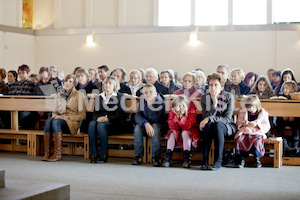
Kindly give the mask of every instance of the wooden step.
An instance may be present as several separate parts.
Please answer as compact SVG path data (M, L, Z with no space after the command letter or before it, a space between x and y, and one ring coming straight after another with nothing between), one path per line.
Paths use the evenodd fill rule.
M7 179L6 182L6 187L1 189L0 192L0 199L2 200L21 199L26 199L35 200L42 199L46 200L55 199L66 200L70 199L70 185L54 183L38 182L28 181L24 181L12 179Z

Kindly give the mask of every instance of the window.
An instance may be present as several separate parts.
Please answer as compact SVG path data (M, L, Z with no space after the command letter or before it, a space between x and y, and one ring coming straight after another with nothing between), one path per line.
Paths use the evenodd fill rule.
M267 0L233 0L233 24L236 25L244 25L263 24L267 24Z
M196 0L195 3L195 25L227 25L228 23L228 1L226 0Z
M273 0L273 23L284 23L295 22L300 22L300 14L299 10L300 6L300 1L298 0Z
M191 24L191 0L159 0L158 11L158 26L190 26Z

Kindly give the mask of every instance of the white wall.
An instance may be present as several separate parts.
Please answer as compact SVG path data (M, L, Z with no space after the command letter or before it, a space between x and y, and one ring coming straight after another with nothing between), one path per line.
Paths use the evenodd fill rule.
M52 0L34 0L33 9L33 29L37 30L46 29L53 29L54 27L54 1Z
M22 0L0 0L0 24L5 25L18 27L22 27Z
M76 66L81 66L87 69L91 67L96 67L105 64L112 69L116 67L123 67L128 70L135 68L142 68L153 67L160 71L164 69L171 68L177 69L180 75L197 68L201 68L208 74L214 72L217 65L222 64L228 64L231 68L238 67L242 68L247 72L253 71L259 74L266 74L267 69L271 67L280 70L289 67L293 68L296 73L297 80L300 80L300 51L299 32L293 31L278 31L275 40L275 34L271 31L242 31L238 32L203 32L199 33L200 44L196 46L191 45L188 41L189 33L153 33L119 34L96 34L95 37L96 46L87 46L85 43L85 35L59 36L38 36L36 43L36 67L55 64L63 69L66 73L71 73Z
M35 70L35 37L36 36L5 32L7 33L5 33L1 31L0 34L0 66L5 68L7 70L5 71L13 70L17 70L18 66L25 64L29 65L33 73Z

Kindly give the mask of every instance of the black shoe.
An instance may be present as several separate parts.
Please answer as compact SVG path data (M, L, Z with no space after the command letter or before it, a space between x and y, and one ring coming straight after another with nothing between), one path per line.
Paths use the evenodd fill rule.
M183 158L184 162L182 166L184 168L190 168L191 159L191 155L190 151L186 150L183 152Z
M173 151L172 151L169 149L167 149L165 153L165 157L164 161L162 165L164 167L170 167L172 162L172 157Z
M200 169L203 170L208 170L208 166L209 168L208 164L202 164L204 165L200 166Z
M261 162L259 160L255 162L254 165L255 168L261 168L262 166Z
M104 155L100 157L97 161L97 163L106 163L108 159L107 155Z
M90 162L91 163L97 163L97 155L92 155Z
M143 158L140 156L135 156L134 160L132 161L132 165L139 165L143 163Z
M171 167L171 162L165 160L162 165L164 167Z
M153 157L153 166L157 167L161 167L162 165L160 161L159 157L155 156L157 157Z

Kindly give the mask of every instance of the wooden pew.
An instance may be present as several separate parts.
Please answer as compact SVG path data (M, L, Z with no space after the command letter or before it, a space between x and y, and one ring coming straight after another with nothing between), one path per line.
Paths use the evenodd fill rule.
M12 140L27 139L27 155L38 155L42 152L37 149L41 148L40 139L43 135L43 131L19 130L18 125L18 111L44 111L49 112L53 110L54 101L53 97L27 96L0 96L0 110L9 111L11 112L11 130L0 129L0 138L12 138ZM289 116L300 117L300 113L299 109L300 101L290 100L262 100L262 106L269 112L270 116ZM63 151L70 155L82 154L82 146L79 150L73 145L77 143L84 143L83 154L85 159L89 159L89 150L88 137L87 133L82 135L75 136L69 135L64 137L66 142L71 143L68 151ZM113 143L124 144L120 141L123 140L125 144L133 144L133 134L128 135L114 136L108 140ZM126 101L126 105L129 109L124 112L128 113L135 113L138 107L137 98L128 98ZM234 115L237 115L241 105L240 99L236 99ZM149 158L151 150L149 148L150 143L144 138L145 143L147 143L147 147L144 148ZM88 111L92 112L94 104L93 100L90 100L88 106ZM168 113L169 106L172 99L167 97L166 100L166 112ZM14 143L8 149L6 145L2 150L9 149L18 149ZM275 142L277 146L282 146L282 141L274 141L274 146L271 148L275 148ZM201 106L196 112L201 115ZM126 155L129 157L133 157L132 152ZM119 154L112 151L111 155L117 155ZM229 145L234 143L231 141L226 141ZM280 153L278 149L278 157L280 157ZM25 151L23 146L21 150ZM200 105L199 99L196 99L199 103Z

